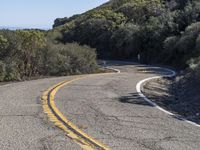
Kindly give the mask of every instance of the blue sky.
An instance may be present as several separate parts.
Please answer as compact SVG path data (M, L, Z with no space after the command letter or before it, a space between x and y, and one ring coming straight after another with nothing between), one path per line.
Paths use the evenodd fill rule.
M98 6L108 1L109 0L0 0L0 26L20 27L33 28L51 28L53 22L56 18L67 17L71 16L75 14L81 13Z

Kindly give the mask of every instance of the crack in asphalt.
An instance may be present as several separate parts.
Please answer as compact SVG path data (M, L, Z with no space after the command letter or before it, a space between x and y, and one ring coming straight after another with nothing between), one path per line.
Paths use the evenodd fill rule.
M92 110L94 114L92 115L94 115L93 119L95 120L92 124L89 118L85 117L85 118L90 127L95 126L97 126L98 122L99 121L104 120L107 124L109 120L114 124L120 128L121 127L127 126L131 126L134 128L139 128L145 130L151 130L153 129L137 127L135 126L139 123L132 120L125 120L122 118L127 117L134 119L133 118L153 119L164 119L160 117L144 116L139 115L123 116L113 116L105 115L102 111L97 108L96 108L94 104L91 103L87 105L91 111ZM174 141L180 141L175 137L167 136L161 139L151 139L145 140L147 139L142 139L138 140L137 138L128 138L130 137L116 135L115 132L109 130L111 129L104 126L103 126L99 131L100 133L109 137L111 138L97 138L100 139L115 139L124 140L132 142L134 141L135 142L141 146L142 146L149 149L150 150L163 150L163 148L157 144L161 143L159 142ZM73 115L82 116L82 117L88 115L85 113L81 114L69 113ZM124 122L127 123L134 123L133 125L129 125L123 124ZM115 129L115 131L116 131L121 129ZM185 142L185 140L184 140L181 142ZM154 130L156 130L155 128ZM198 142L197 140L196 142Z
M136 96L135 85L137 81L152 75L153 74L143 73L141 74L134 70L135 68L131 66L116 66L116 68L122 69L125 73L115 76L114 75L106 77L91 78L87 80L81 80L80 84L72 84L67 87L72 87L69 91L65 88L66 91L62 91L62 97L66 98L65 95L68 92L69 99L62 101L56 101L65 115L79 126L87 126L87 128L80 128L88 132L98 140L106 144L111 148L116 149L133 149L164 150L172 148L177 149L186 149L190 146L192 150L198 149L199 143L199 130L196 128L171 117L143 103L137 103L132 100L136 99L142 102L144 101L140 97L140 99ZM53 126L42 112L40 97L35 97L41 94L41 92L49 86L66 79L66 77L57 79L50 83L47 79L32 82L20 83L20 86L13 87L13 89L6 88L2 90L2 111L0 117L1 126L2 131L0 135L1 147L2 150L9 149L36 149L40 150L69 149L79 149L62 131ZM126 101L122 102L120 97L123 97ZM165 91L164 86L159 89ZM27 90L24 92L20 92L23 90ZM14 120L15 125L11 120ZM3 117L6 119L2 121ZM176 148L173 147L175 144Z

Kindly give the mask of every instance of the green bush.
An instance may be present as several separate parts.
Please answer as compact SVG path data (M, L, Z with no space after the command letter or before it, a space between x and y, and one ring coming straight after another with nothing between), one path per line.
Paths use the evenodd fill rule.
M28 79L32 77L40 76L45 75L66 75L86 73L90 73L95 71L97 67L96 60L96 54L95 50L87 46L81 46L76 43L68 44L57 44L60 42L56 42L56 38L60 36L59 32L44 32L37 30L20 30L14 31L4 30L0 30L0 81L4 81L19 80Z
M167 37L164 42L164 48L163 57L164 55L163 60L164 62L169 64L173 65L174 61L175 63L176 52L175 48L176 44L179 39L179 37L175 36L170 36L172 37Z
M97 49L98 58L114 58L118 59L125 58L132 59L136 58L139 52L141 55L141 62L148 63L160 63L170 65L174 65L175 67L184 68L188 59L199 56L199 40L198 38L200 29L200 0L110 0L109 2L103 5L85 13L79 15L74 18L67 19L65 18L56 20L55 24L56 28L54 30L60 31L63 36L60 40L64 43L73 42L89 45Z
M90 48L86 46L81 46L75 43L71 43L73 44L69 44L63 45L62 44L56 45L49 45L47 48L46 54L46 58L45 67L46 73L48 73L51 75L62 75L77 74L94 72L97 68L96 59L96 55L95 50Z
M21 80L21 76L18 68L16 63L12 62L11 62L7 64L6 63L5 72L6 72L4 80L7 81L13 81L16 80L14 81L19 80L17 81Z
M1 60L0 63L0 81L4 81L4 80L6 73L5 65Z
M196 58L194 58L190 59L187 63L188 63L190 68L194 71L195 74L199 81L200 79L200 57Z
M141 47L141 43L138 37L139 37L139 35L140 27L136 25L128 24L126 26L122 26L112 34L110 41L110 45L111 45L112 52L115 57L128 58L131 56L134 57L135 55L136 57L139 52Z
M21 79L18 67L17 67L16 63L11 62L7 62L3 63L4 62L0 61L0 81L10 81L17 80L21 80Z
M195 70L195 72L197 76L198 80L200 80L200 62L199 62L196 67Z
M1 55L5 52L5 48L6 50L9 44L7 39L2 35L0 35L0 55Z
M165 53L164 51L163 55L167 61L165 61L169 64L171 61L171 64L184 67L186 63L189 59L197 57L200 55L200 51L199 47L200 39L199 34L200 36L200 22L196 22L188 26L185 30L180 36L172 36L165 39L164 43L164 47Z

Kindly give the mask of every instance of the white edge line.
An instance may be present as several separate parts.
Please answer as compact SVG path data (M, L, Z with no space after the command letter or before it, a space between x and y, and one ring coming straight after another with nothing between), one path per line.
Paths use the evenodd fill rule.
M159 68L170 72L173 74L168 75L158 76L147 78L138 82L136 86L136 90L140 97L144 99L146 101L153 106L169 115L174 116L182 120L183 121L184 121L195 126L200 127L200 125L196 123L180 117L162 108L155 103L148 99L141 91L142 84L143 84L148 81L151 80L160 78L165 77L174 77L176 74L176 72L170 69L158 67L147 67L150 68ZM121 73L122 72L118 69L116 69L111 67L107 67L105 68L113 70L117 73ZM4 84L6 85L1 85L0 87L6 87L12 85L10 84Z
M0 89L2 87L7 87L11 85L10 83L8 84L0 85Z
M154 107L167 114L175 117L181 120L193 125L197 127L200 127L200 125L194 122L188 120L182 117L177 116L177 115L170 112L162 108L155 103L153 102L149 99L142 93L141 88L143 84L150 80L156 79L164 77L174 77L176 74L176 72L170 69L158 67L147 67L150 68L157 68L168 71L169 72L171 72L171 74L169 75L156 76L144 79L138 82L136 86L136 90L140 97L144 99L147 102Z
M119 74L120 73L122 72L118 69L117 69L110 67L106 67L106 68L114 71Z

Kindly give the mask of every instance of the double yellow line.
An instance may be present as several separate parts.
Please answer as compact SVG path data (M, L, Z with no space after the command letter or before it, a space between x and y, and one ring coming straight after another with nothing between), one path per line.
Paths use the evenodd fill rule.
M109 150L109 148L105 146L101 143L97 141L93 138L88 135L81 130L75 125L66 118L59 110L56 106L55 101L55 95L59 89L66 85L67 85L75 81L88 77L88 75L86 76L80 76L76 77L73 79L68 81L64 81L57 84L45 91L42 95L43 110L47 115L49 117L50 121L54 122L55 125L60 128L66 132L68 137L69 137L82 147L83 149L90 150L96 149L105 150ZM109 74L114 74L112 73L105 73L101 74L97 74L89 75L90 76L102 75Z

